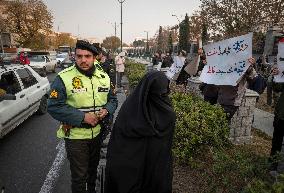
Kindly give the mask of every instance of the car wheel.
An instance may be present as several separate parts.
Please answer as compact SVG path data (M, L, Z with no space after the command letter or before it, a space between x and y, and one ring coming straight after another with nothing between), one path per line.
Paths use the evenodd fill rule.
M46 67L43 67L42 76L45 77L47 76L47 72Z
M39 109L38 107L37 114L41 115L46 113L47 111L47 97L45 96L44 95L41 99Z

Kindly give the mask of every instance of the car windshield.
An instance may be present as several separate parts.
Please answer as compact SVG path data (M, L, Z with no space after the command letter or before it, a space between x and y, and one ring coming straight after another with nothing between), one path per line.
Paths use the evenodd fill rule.
M34 56L30 56L29 58L31 62L45 62L45 56L40 55L36 55Z
M57 58L66 58L67 56L68 55L64 55L60 54L62 55L57 55Z

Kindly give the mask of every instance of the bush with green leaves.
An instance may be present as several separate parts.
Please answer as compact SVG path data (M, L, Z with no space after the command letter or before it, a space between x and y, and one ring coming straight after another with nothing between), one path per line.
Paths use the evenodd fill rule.
M128 78L129 84L130 87L133 88L138 85L139 82L145 74L146 72L146 68L145 64L137 63L132 60L126 60L126 65L125 63L126 68L125 72L126 72Z
M283 193L284 191L284 174L280 174L277 178L277 181L276 181L272 183L268 183L270 182L255 179L247 186L243 192L244 193Z
M244 188L249 183L254 179L269 180L267 173L268 169L270 165L266 155L257 154L250 145L240 145L238 146L234 145L220 149L214 149L212 152L212 169L208 175L209 192L226 192L230 193L241 192Z
M225 113L221 107L217 105L211 105L200 98L196 96L192 96L188 94L182 93L176 93L171 94L171 98L173 106L177 116L174 139L173 148L173 152L177 160L182 163L192 163L193 159L196 154L200 153L204 147L214 147L218 148L228 144L229 142L228 138L229 132L228 122L227 122Z

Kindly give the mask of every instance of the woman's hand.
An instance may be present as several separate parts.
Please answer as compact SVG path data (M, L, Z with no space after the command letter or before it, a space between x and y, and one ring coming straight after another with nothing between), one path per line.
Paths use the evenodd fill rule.
M256 63L256 62L255 58L252 57L248 59L248 60L251 66L252 65Z
M271 75L278 75L280 72L278 68L279 67L272 67L271 71Z

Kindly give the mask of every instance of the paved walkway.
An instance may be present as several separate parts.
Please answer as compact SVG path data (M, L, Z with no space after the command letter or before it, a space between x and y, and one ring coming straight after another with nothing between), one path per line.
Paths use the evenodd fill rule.
M253 127L258 129L262 131L268 135L272 137L274 128L273 129L273 125L274 115L270 113L256 108L254 112L254 118Z

